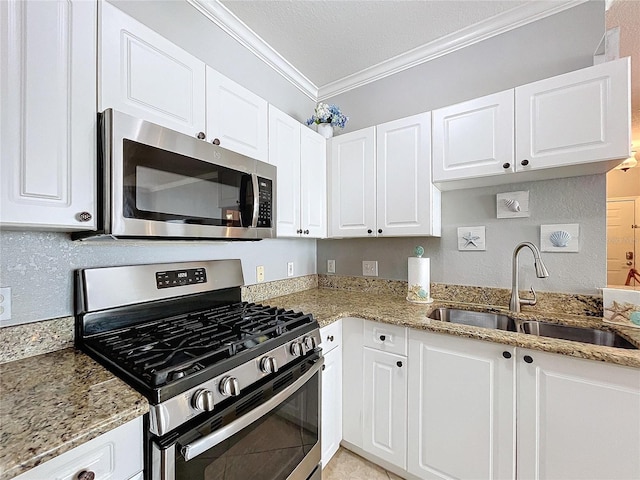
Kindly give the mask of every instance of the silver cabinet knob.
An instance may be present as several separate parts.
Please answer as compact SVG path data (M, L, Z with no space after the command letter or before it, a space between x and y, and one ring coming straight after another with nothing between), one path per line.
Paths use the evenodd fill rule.
M91 471L85 471L87 470L80 472L77 476L77 480L94 480L95 478L95 473Z
M278 368L276 360L274 357L267 356L260 359L260 370L264 373L269 374L277 372Z
M79 221L83 222L87 222L91 220L93 218L92 217L91 213L84 211L76 214L76 219Z
M219 387L220 393L226 396L238 396L240 393L240 389L238 381L235 377L224 377L221 381Z
M295 342L290 345L290 351L291 355L295 356L299 356L303 355L302 344L298 342Z
M202 131L197 133L197 138L201 140L204 140L206 138L206 134Z
M196 391L192 398L192 404L193 408L200 411L204 411L209 412L214 409L214 398L213 394L210 390L204 389Z

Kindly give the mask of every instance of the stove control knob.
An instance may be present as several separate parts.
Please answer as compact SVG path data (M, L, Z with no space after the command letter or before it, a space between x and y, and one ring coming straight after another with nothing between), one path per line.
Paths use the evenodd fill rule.
M276 360L274 357L266 356L260 360L260 369L264 374L269 374L277 372L278 368Z
M316 343L316 339L312 336L308 336L303 339L305 346L309 351L315 349L317 345Z
M193 395L192 400L192 404L193 408L200 411L204 411L209 412L214 409L214 397L213 393L209 390L205 389L200 389Z
M290 347L290 351L291 355L295 356L299 356L303 355L303 344L297 341L292 343Z
M240 389L238 381L235 377L224 377L221 381L219 387L220 393L225 396L238 396L240 393Z

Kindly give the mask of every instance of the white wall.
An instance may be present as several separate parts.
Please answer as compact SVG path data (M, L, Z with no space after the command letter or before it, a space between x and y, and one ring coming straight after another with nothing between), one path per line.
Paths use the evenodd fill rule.
M336 259L336 273L340 275L362 275L362 260L377 260L379 264L379 277L402 280L407 280L407 257L412 256L414 247L421 244L425 249L425 257L431 258L431 281L441 283L506 288L511 287L511 265L514 247L524 240L540 246L540 224L578 223L580 227L580 251L576 253L559 253L543 252L542 257L550 273L550 278L536 279L533 267L533 257L527 249L520 254L520 287L527 290L530 285L540 291L595 294L597 288L606 286L606 257L604 245L606 234L605 212L606 208L606 182L604 174L534 182L442 192L442 238L374 238L318 241L318 273L326 273L327 259ZM496 219L496 193L529 190L531 216L527 218ZM457 228L465 226L486 226L486 251L457 251Z
M253 242L202 242L134 241L74 242L64 233L1 231L0 236L0 271L1 285L12 287L12 320L1 325L24 323L73 314L73 271L80 268L122 265L241 258L245 284L256 284L256 267L262 264L265 268L265 281L287 278L287 262L294 261L294 275L299 276L316 273L316 241L308 239L269 239Z
M541 291L595 294L606 282L605 175L528 183L524 184L443 192L442 201L443 235L441 239L389 239L327 240L318 242L318 273L326 273L326 259L336 259L337 274L362 275L361 260L379 260L379 277L407 280L407 256L411 256L415 245L422 244L432 259L432 281L445 283L510 288L511 279L511 254L516 243L527 240L539 245L539 224L579 223L582 235L580 252L575 254L545 254L551 277L544 280L535 279L529 261L523 260L523 285L532 284ZM592 65L594 52L604 32L604 2L590 1L553 16L511 31L328 100L337 104L351 119L346 130L354 130L445 106ZM530 189L533 212L529 219L501 220L495 219L495 193ZM488 246L486 252L458 252L455 237L456 227L486 225Z

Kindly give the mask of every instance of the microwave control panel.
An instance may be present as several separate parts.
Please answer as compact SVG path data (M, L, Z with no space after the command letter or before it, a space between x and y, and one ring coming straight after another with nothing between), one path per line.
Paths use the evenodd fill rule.
M272 204L273 184L272 180L260 177L258 177L259 199L259 205L257 227L265 227L270 228L272 225Z

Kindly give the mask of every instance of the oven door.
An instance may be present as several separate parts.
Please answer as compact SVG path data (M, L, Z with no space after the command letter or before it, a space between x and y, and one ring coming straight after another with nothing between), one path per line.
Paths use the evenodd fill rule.
M149 441L151 464L151 480L307 480L319 477L321 456L320 439L321 370L323 359L319 353L315 353L296 366L289 368L255 390L241 397L232 404L195 426L186 428Z

